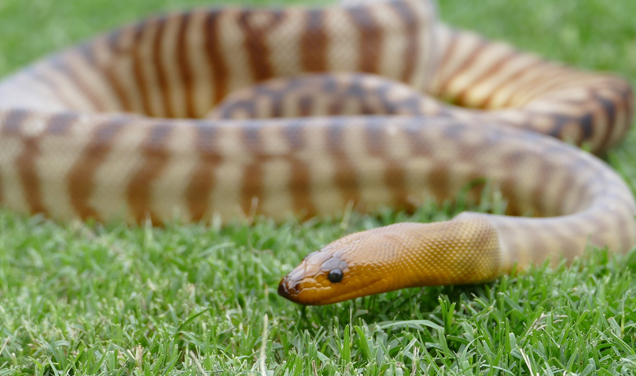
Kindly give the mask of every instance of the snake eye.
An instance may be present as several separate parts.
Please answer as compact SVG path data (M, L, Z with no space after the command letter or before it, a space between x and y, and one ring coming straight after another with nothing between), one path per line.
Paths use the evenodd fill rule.
M328 280L333 283L337 283L341 281L343 278L343 273L341 269L335 268L337 269L332 269L328 274Z

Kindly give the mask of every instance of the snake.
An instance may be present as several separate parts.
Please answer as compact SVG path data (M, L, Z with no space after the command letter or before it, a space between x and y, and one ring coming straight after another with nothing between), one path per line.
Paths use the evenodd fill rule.
M379 0L316 7L250 8L235 7L201 8L153 16L50 55L17 71L0 81L0 205L18 213L43 215L57 221L92 220L162 225L169 221L196 222L247 220L261 215L277 221L337 216L350 209L373 213L385 207L412 210L425 202L452 200L462 193L479 200L487 184L496 188L507 201L503 214L463 212L451 220L432 223L400 223L349 234L306 256L278 285L278 294L302 305L321 305L416 286L483 283L543 263L554 265L583 256L589 246L624 254L636 243L635 202L628 185L599 157L625 137L633 118L633 93L629 82L612 74L580 70L446 24L439 20L434 3L426 0Z

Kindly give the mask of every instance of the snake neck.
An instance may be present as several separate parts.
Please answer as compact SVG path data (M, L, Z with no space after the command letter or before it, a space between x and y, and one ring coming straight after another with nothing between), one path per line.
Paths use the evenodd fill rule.
M400 283L406 286L424 286L454 284L466 284L490 281L498 277L502 271L502 255L498 232L495 226L488 219L476 218L474 219L457 219L450 221L428 224L401 224L395 225L396 235L400 238L403 249L399 251L400 257L396 260L400 271L399 275Z

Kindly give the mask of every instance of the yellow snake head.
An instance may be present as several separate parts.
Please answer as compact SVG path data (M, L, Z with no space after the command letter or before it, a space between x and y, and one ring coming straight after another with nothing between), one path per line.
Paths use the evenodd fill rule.
M491 280L500 274L500 250L496 230L488 221L481 219L456 220L431 224L402 223L352 234L335 241L318 251L307 255L300 264L281 280L278 289L280 295L294 302L305 305L322 305L335 303L363 296L381 293L409 287L447 284L450 280L454 283L473 283Z
M378 235L376 229L349 235L331 243L320 250L307 255L298 266L289 273L279 284L278 293L282 296L294 302L305 305L321 305L334 303L362 296L379 293L385 291L387 283L391 278L390 270L397 260L390 252L383 252L377 241Z

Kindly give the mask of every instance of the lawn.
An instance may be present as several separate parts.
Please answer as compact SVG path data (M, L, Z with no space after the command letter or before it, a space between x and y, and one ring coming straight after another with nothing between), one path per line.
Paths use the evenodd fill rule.
M622 257L610 257L599 249L584 260L552 270L541 266L516 277L504 277L493 283L479 286L411 289L324 307L301 308L276 295L277 282L307 253L347 233L401 220L434 221L448 219L464 209L489 210L487 202L475 209L451 204L424 206L413 215L386 211L370 217L351 212L336 220L275 224L266 219L222 227L172 224L165 228L130 227L122 224L56 223L40 217L25 217L0 210L0 375L160 375L164 374L221 375L350 375L479 374L498 375L600 375L636 373L636 251ZM441 17L452 24L477 30L492 38L506 39L523 48L584 68L616 71L636 83L636 3L632 0L538 0L532 1L484 0L480 1L441 0ZM1 0L0 5L0 77L42 55L150 13L167 9L182 9L205 0ZM606 158L621 173L632 187L636 187L636 137L632 136Z

